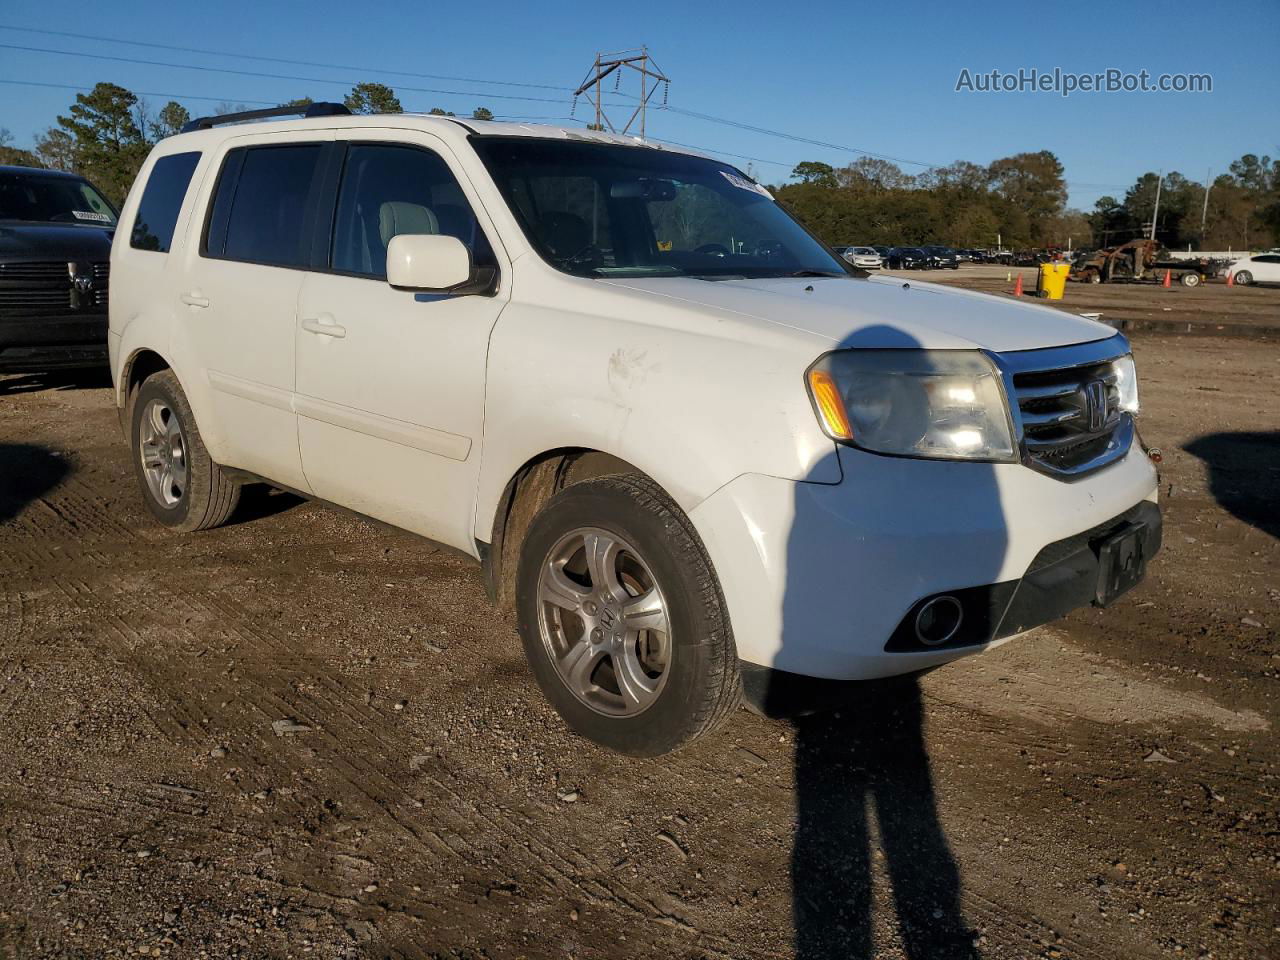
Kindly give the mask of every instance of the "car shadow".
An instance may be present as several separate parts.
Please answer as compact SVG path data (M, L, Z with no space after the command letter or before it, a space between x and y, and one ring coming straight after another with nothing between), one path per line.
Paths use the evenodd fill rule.
M112 384L110 372L106 366L89 368L49 371L34 373L6 375L0 375L0 396L51 390L61 391L72 390L109 388Z
M235 510L225 525L232 526L262 520L291 510L307 502L305 497L263 483L249 483L242 488L240 500Z
M961 908L961 873L941 823L925 734L926 714L917 674L877 680L846 679L885 670L886 657L898 656L893 668L904 674L929 667L926 656L937 649L911 639L913 653L885 654L885 645L924 597L938 591L996 583L1008 548L1007 526L992 463L943 463L881 456L846 447L828 455L811 471L812 482L795 483L794 506L786 547L781 646L774 656L761 708L769 716L791 718L795 735L796 826L791 861L796 960L870 960L886 951L873 937L873 882L882 875L890 885L902 948L910 960L971 960L980 956ZM857 329L842 339L840 347L918 350L921 344L900 329L880 326ZM801 675L825 672L831 679L815 683ZM833 596L848 616L830 616Z
M1208 471L1210 491L1220 505L1238 519L1276 538L1280 538L1280 507L1276 501L1275 491L1280 488L1280 431L1265 432L1223 432L1204 435L1185 445L1183 449L1205 462Z
M71 465L62 457L39 445L0 443L0 524L10 521L21 513L27 506L59 485L72 471Z

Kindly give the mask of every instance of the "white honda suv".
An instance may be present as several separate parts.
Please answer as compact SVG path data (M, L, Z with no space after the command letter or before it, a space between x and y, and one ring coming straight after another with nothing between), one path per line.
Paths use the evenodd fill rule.
M337 105L313 104L302 119L280 120L281 109L197 120L153 149L126 203L111 255L110 350L118 405L143 498L159 522L178 531L205 530L229 519L243 483L262 482L346 507L457 549L482 563L492 601L514 614L534 677L573 730L621 752L657 755L708 731L742 701L771 713L795 712L855 695L846 682L921 671L982 650L1085 604L1105 605L1139 581L1161 538L1155 469L1135 434L1138 391L1128 342L1111 328L1043 306L855 271L816 240L754 180L722 162L656 143L584 130L409 115L354 117Z

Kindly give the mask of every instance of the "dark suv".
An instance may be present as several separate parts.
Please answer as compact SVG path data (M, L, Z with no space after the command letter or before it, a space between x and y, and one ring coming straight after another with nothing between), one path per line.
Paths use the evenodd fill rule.
M938 269L944 268L959 269L959 260L956 251L948 247L936 245L932 245L922 248L929 258L931 267Z
M0 372L24 372L107 363L108 283L110 249L118 213L96 188L79 175L35 168L0 166Z

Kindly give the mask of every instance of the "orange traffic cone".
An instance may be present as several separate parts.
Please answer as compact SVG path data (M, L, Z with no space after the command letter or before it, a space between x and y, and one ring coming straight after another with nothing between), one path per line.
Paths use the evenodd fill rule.
M1228 272L1226 276L1226 287L1232 287L1235 285L1233 272Z
M1165 288L1171 288L1171 270L1167 269L1166 270L1162 285Z
M1022 274L1019 272L1013 291L1013 296L1018 297L1023 296L1023 281Z

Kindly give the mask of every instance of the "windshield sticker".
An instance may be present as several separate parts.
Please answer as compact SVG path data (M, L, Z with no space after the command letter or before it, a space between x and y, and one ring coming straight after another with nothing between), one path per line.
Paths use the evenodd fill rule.
M744 177L725 171L720 171L722 176L731 184L741 189L758 194L772 200L772 196L766 188Z
M110 216L106 214L86 211L72 210L72 215L79 220L85 220L99 222L111 222Z

